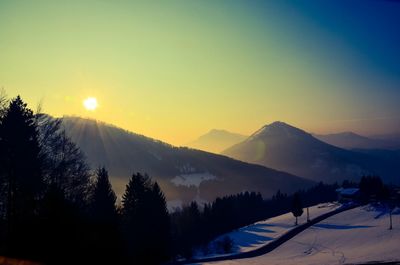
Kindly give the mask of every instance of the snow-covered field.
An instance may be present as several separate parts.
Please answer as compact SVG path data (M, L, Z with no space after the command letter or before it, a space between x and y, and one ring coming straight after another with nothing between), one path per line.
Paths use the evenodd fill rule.
M200 184L204 181L217 179L217 177L207 172L203 173L194 173L182 174L174 177L171 181L171 182L177 186L181 185L189 187L192 186L199 188Z
M396 261L400 260L400 209L394 210L393 221L394 230L388 230L389 224L389 216L385 209L368 206L356 208L333 216L309 228L282 245L270 253L255 258L209 263L204 263L217 265L248 264L256 265L267 264L271 265L286 264L308 265L317 264L347 264L377 261Z
M233 240L233 244L232 253L246 252L258 248L281 235L294 227L295 218L293 216L291 212L283 215L265 220L239 229L230 233L228 233L217 238L210 243L208 247L209 252L205 256L201 249L196 253L195 258L211 257L223 255L224 254L219 254L216 246L223 238L227 236ZM324 203L309 208L310 219L315 218L315 217L338 208L341 205L337 203ZM298 224L306 223L306 210L305 208L302 216L298 218Z

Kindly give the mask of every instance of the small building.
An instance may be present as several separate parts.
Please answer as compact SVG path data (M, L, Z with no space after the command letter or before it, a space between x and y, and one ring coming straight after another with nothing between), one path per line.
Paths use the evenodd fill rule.
M340 188L336 190L336 191L338 195L338 201L341 202L350 202L359 199L360 193L360 192L359 188Z

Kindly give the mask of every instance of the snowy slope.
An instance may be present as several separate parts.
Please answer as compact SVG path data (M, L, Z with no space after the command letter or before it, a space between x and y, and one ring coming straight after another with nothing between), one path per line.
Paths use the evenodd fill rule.
M295 219L291 212L283 215L261 221L251 225L244 227L232 232L222 235L211 242L208 247L210 253L204 255L201 250L197 252L196 258L220 256L216 247L217 243L227 236L233 240L233 248L231 254L245 252L256 249L276 238L293 228ZM311 219L328 212L332 211L340 206L340 204L334 203L327 203L321 204L309 208L310 218ZM306 222L306 210L305 208L302 216L298 218L298 223L299 225Z
M322 264L326 265L331 264L357 263L375 261L387 261L400 260L400 253L399 249L400 241L400 211L395 211L393 218L394 230L388 230L389 224L389 216L385 210L369 206L367 207L359 207L333 216L319 223L299 234L270 253L254 258L229 261L225 261L205 264L229 265L236 264L250 264L254 265L263 264L275 265L282 264L296 264L301 265Z

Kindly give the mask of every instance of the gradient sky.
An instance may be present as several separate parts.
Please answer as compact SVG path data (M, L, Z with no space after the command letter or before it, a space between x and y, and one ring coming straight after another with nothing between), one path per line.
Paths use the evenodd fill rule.
M353 131L363 134L400 132L400 4L395 1L308 1L139 1L0 1L0 84L11 98L19 93L33 108L42 100L44 111L54 116L75 115L95 118L149 136L175 144L184 144L213 128L221 128L244 134L250 134L265 124L278 119L315 133ZM95 112L87 112L82 105L82 101L89 96L97 97L100 106Z

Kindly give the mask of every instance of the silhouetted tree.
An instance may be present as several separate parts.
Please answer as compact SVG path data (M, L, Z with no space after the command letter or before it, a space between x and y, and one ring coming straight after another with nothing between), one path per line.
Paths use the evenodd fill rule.
M342 183L342 187L345 188L356 188L358 187L358 183L354 182L350 180L344 180Z
M0 253L4 253L5 244L6 228L5 221L6 217L7 203L7 184L0 168ZM7 97L4 89L2 87L0 90L0 122L1 124L3 118L6 111L7 103ZM1 150L0 150L1 153L3 151Z
M183 256L187 258L191 257L193 253L193 247L201 243L201 230L202 232L201 223L201 214L197 203L195 201L186 206L184 206L177 217L176 223L178 228L176 232L177 232L177 239L179 243L179 247Z
M152 189L152 198L150 208L151 206L152 212L151 210L152 216L150 220L153 229L151 230L156 240L152 243L153 245L153 251L158 254L153 257L155 265L169 259L170 255L170 243L171 239L170 232L170 219L168 211L165 197L159 186L157 182L154 182Z
M128 184L122 199L123 206L122 210L123 226L123 233L125 237L128 249L127 250L133 262L152 264L157 264L166 259L166 250L168 237L167 226L169 226L169 218L167 214L165 200L164 196L159 188L148 176L138 173L133 175Z
M67 199L82 208L87 200L90 189L90 177L89 168L85 160L85 157L81 150L68 138L62 126L60 119L56 119L44 114L36 114L36 120L39 131L39 141L41 149L40 153L43 163L43 171L44 179L47 184L55 183L64 190L66 198Z
M1 87L0 92L0 121L4 115L6 111L8 101L7 99L7 95L3 87L2 89Z
M77 255L72 251L77 244L78 237L73 237L76 232L72 227L75 213L71 204L66 200L64 191L54 183L49 185L42 200L40 212L39 212L41 220L41 235L38 239L42 246L41 255L41 259L50 264L60 264L63 260L67 265L67 261L72 261L72 257ZM59 257L63 257L62 261Z
M35 213L37 209L37 203L43 188L43 184L41 172L42 168L41 161L39 155L40 149L38 141L38 134L33 113L22 100L18 95L16 98L11 100L8 106L2 116L0 126L0 182L6 194L5 199L5 216L7 223L7 234L8 238L7 242L8 252L12 255L17 251L22 255L30 256L34 253L33 241L35 236L34 233Z
M92 195L90 201L90 210L91 216L96 222L103 223L115 223L117 218L116 201L116 196L113 190L109 179L107 170L103 167L96 170L96 180L94 184Z
M380 177L378 176L363 176L360 181L359 186L360 191L362 196L362 199L365 201L372 199L383 199L383 197L387 196L387 192L383 183Z
M90 198L89 205L91 228L92 232L90 246L93 252L97 252L97 254L93 256L92 262L97 264L100 263L116 264L121 256L119 252L120 244L120 240L118 234L118 215L116 207L116 196L110 183L107 170L103 167L96 170L96 179L94 185L92 194Z
M298 225L298 217L302 215L303 213L303 208L301 198L299 193L295 193L293 196L291 208L291 211L295 218L295 225Z
M88 217L88 203L89 196L92 186L90 179L90 172L84 156L80 150L67 136L65 132L62 128L61 120L53 118L44 114L36 114L35 118L38 131L38 140L40 148L39 156L42 162L42 172L44 183L47 187L46 195L43 201L40 217L44 222L43 234L47 235L48 242L43 243L46 247L50 241L49 249L57 245L57 249L53 251L54 255L42 250L43 255L47 262L59 264L63 262L64 264L93 262L100 254L93 249L100 240L94 240L92 236L97 229L98 234L102 235L103 231L98 232L98 225ZM48 202L51 198L55 198L53 203ZM62 262L58 257L64 256ZM56 253L64 253L61 255L55 256ZM60 216L63 218L55 218L55 216ZM108 233L107 229L104 234Z

